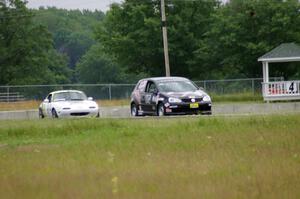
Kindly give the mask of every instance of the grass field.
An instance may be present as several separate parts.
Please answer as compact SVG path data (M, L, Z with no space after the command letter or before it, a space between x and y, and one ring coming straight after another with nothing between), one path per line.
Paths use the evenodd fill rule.
M61 120L12 121L0 121L0 198L95 198L148 199L157 198L161 199L204 198L296 198L300 198L300 115L232 117L148 118L136 119L91 119L75 120L71 119Z

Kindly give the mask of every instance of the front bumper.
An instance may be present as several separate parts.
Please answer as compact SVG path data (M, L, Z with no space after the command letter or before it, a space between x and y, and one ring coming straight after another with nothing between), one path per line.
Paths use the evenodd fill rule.
M212 103L210 102L199 102L198 104L198 108L191 108L191 103L178 103L170 104L166 103L165 106L165 114L169 115L184 114L199 114L197 113L204 114L209 114L213 113L211 111Z
M57 110L58 117L95 117L99 116L99 109L82 109L74 110L70 109L64 110L65 109L58 111Z

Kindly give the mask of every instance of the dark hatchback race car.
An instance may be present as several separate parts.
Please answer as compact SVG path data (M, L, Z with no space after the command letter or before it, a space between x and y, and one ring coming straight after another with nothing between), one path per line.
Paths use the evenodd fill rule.
M153 115L161 116L165 115L188 114L212 114L211 108L212 104L210 96L190 80L182 77L156 77L154 78L149 78L140 80L135 87L131 95L131 104L130 104L132 116Z

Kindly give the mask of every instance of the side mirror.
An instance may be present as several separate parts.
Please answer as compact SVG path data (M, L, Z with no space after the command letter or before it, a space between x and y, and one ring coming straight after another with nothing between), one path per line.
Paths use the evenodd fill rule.
M203 87L199 87L199 90L204 90L204 88Z
M88 97L88 101L93 101L93 97Z
M44 99L43 103L44 102L45 103L49 103L49 99Z

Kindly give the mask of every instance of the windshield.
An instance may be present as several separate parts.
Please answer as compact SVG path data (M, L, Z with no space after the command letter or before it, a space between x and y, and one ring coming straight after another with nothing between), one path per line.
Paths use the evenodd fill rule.
M60 92L62 93L58 93L54 94L53 99L55 101L79 101L86 100L87 98L85 94L80 92Z
M165 81L167 82L162 82L158 83L158 88L160 92L194 92L198 89L197 88L192 82L188 81Z

